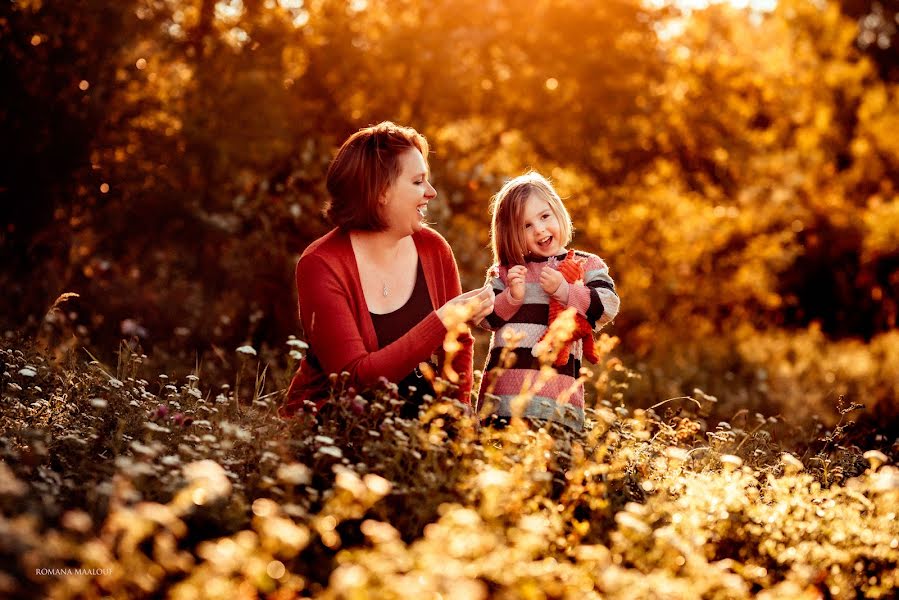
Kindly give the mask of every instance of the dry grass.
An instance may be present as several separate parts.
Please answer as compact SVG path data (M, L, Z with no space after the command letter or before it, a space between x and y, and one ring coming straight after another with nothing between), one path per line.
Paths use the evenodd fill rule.
M701 390L647 409L631 409L634 373L610 358L587 381L597 400L584 435L539 428L516 419L505 430L479 429L461 404L440 398L423 407L417 420L399 418L396 386L385 382L360 394L335 375L334 400L321 415L284 422L273 413L278 395L265 396L257 379L252 397L237 401L233 387L211 389L195 376L182 381L143 373L145 358L123 346L115 369L70 358L57 363L29 348L3 348L0 456L0 594L8 596L230 598L315 596L326 598L820 598L890 597L899 582L899 473L896 446L884 439L875 453L850 444L852 404L841 405L843 422L827 430L801 429L780 419L739 410L727 423L708 418L717 400ZM291 352L301 352L302 344L292 340Z

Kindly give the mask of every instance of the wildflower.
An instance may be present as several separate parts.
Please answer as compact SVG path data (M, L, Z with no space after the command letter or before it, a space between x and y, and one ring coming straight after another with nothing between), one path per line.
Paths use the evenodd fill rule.
M287 340L287 345L293 348L300 350L304 350L309 348L309 345L305 342L294 338Z
M370 492L376 496L381 497L386 496L392 488L392 483L388 480L380 476L373 474L366 474L363 478L363 482Z
M888 461L888 457L883 453L877 450L870 450L863 453L863 458L869 462L872 471L876 471L879 467Z
M165 404L161 404L157 407L154 418L165 418L168 413L168 408Z
M306 466L297 462L281 465L277 471L277 477L281 482L293 485L307 485L311 482L312 476L312 471Z
M510 473L496 469L490 468L479 475L477 479L478 483L481 487L506 487L511 483L512 477Z
M36 371L33 367L27 366L21 369L20 369L18 373L23 376L28 377L33 377L37 375Z
M249 356L256 356L257 354L256 350L252 346L248 345L237 347L236 352Z
M324 446L318 449L319 453L334 457L335 458L342 458L342 451L335 446Z
M669 446L665 451L666 457L673 462L686 462L690 457L689 453L685 450L678 447L673 446Z
M189 484L197 487L192 496L195 504L202 505L209 501L227 496L231 491L231 484L224 469L214 461L208 459L190 463L184 466L182 470ZM201 491L204 493L196 493Z
M629 512L622 511L615 514L615 520L621 528L629 529L639 534L646 535L651 534L651 528L636 516Z
M360 415L364 413L367 402L365 399L358 395L350 402L350 408L355 414Z
M110 378L108 384L109 382L110 386L116 389L120 389L124 386L123 382L116 378Z
M326 436L322 435L318 435L314 437L314 441L315 441L321 444L325 444L332 445L335 443L333 438Z
M156 453L153 448L145 445L138 441L133 441L130 445L131 449L135 451L136 453L141 454L148 456L155 456Z
M88 533L92 526L92 520L89 514L81 510L70 510L63 514L61 521L63 526L67 529L80 533Z
M725 468L726 471L731 472L741 467L744 461L739 457L734 455L725 454L720 457L720 459Z
M796 473L801 471L805 468L802 462L792 454L786 452L781 454L781 460L787 473Z

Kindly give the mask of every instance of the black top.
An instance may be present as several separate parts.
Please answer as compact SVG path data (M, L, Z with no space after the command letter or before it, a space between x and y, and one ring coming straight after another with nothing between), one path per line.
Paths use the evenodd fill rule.
M397 340L431 313L433 309L422 266L420 260L417 264L415 284L410 298L403 306L392 312L383 314L370 313L376 334L379 348L383 348ZM400 396L408 401L401 411L401 416L408 418L416 416L425 394L435 395L432 385L415 369L397 383ZM417 389L410 392L410 386Z

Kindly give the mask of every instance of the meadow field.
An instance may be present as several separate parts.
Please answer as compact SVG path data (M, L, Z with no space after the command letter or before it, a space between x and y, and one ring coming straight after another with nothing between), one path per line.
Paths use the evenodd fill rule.
M897 3L845 0L92 0L18 0L0 5L0 498L0 597L49 598L894 598L899 574L899 25ZM509 178L535 168L553 181L574 221L573 247L601 255L617 285L622 310L599 338L602 360L584 372L589 426L579 435L515 420L503 431L480 427L470 409L446 398L448 380L415 419L401 418L394 384L354 390L342 373L332 374L332 398L321 413L285 420L275 414L291 376L308 349L297 317L295 263L307 245L327 232L325 174L336 149L353 131L386 119L414 127L428 138L430 179L439 195L428 204L427 220L453 247L464 290L482 286L490 263L488 201ZM485 364L487 334L476 331L475 370Z
M230 385L213 387L194 375L181 380L147 372L143 357L123 345L115 368L73 357L62 364L37 351L4 347L0 501L3 507L0 588L7 597L341 598L891 598L899 584L899 467L899 441L854 428L853 418L861 407L846 402L835 426L803 428L786 418L739 411L728 420L707 419L718 400L699 389L649 409L631 409L629 382L637 376L611 357L588 380L598 395L584 434L534 427L518 418L505 430L482 429L457 400L437 399L421 408L418 419L401 419L395 385L386 382L360 395L335 374L332 403L319 415L285 421L275 414L278 395L261 395L261 374L243 401ZM292 338L290 347L301 352L303 343Z

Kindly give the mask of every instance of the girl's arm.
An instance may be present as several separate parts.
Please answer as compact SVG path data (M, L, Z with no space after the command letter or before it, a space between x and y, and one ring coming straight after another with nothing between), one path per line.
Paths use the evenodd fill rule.
M360 325L350 304L350 289L322 257L312 255L301 258L296 269L298 294L303 329L324 373L349 372L351 381L360 386L371 386L381 375L392 381L399 381L441 346L447 330L434 310L419 323L394 342L374 352L369 352L364 345Z
M519 309L524 304L523 300L515 300L512 296L507 283L507 268L495 266L488 271L486 283L492 286L495 294L494 311L477 325L482 328L491 331L496 331L506 323Z
M578 313L587 319L591 326L597 331L614 319L619 310L620 302L607 266L603 260L597 256L589 254L584 265L584 278L583 283L563 283L553 296L567 306L575 307ZM567 295L567 299L563 299L562 295Z

